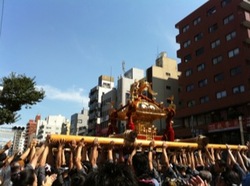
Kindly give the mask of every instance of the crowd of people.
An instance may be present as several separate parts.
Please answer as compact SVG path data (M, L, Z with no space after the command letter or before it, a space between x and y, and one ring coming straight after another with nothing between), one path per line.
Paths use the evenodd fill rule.
M155 147L155 141L150 141L146 148L137 142L130 146L117 146L113 140L107 145L101 145L96 137L92 144L86 144L83 137L80 141L65 142L65 139L54 143L49 137L42 143L34 139L23 153L16 153L10 156L5 152L12 147L12 143L10 140L0 151L0 185L5 186L98 186L170 186L177 186L181 185L190 186L208 186L241 185L243 186L250 185L250 143L246 144L247 148L230 149L228 145L226 149L216 149L204 147L200 149L190 148L168 148L168 141L163 141L161 147Z

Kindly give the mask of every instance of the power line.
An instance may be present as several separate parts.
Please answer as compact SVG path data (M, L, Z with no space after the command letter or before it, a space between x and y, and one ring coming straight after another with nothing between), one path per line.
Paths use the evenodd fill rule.
M0 26L0 36L1 38L2 28L3 22L4 8L4 0L2 0L2 8L1 13Z

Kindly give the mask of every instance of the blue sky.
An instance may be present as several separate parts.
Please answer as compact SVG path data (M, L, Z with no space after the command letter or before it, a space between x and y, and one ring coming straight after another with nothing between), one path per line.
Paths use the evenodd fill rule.
M45 0L10 0L12 1L5 0L4 5L0 41L0 78L7 76L12 72L25 75L31 77L35 77L36 85L45 89L46 95L44 100L28 109L24 108L18 112L21 116L21 120L11 125L25 125L30 119L34 119L37 114L41 115L43 119L49 115L56 115L60 114L69 119L72 114L80 112L82 108L88 109L88 96L90 89L97 85L99 75L110 75L114 76L116 84L117 77L123 73L122 66L122 62L125 61L125 70L135 67L145 70L154 64L157 54L163 51L167 51L168 57L178 60L176 56L176 51L179 47L175 40L178 31L175 27L175 24L187 15L206 2L206 0L113 0L55 0L51 1ZM0 0L0 13L2 13L3 0Z

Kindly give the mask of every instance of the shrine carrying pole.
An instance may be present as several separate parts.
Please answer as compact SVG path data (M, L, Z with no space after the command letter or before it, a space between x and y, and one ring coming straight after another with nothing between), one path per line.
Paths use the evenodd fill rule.
M65 143L69 143L73 141L74 139L77 143L78 142L83 139L85 144L91 144L94 142L95 138L97 138L100 145L108 145L112 141L117 145L123 146L124 144L124 139L122 138L101 137L89 136L82 136L66 135L62 135L52 134L51 133L50 138L51 143L57 143L61 140L65 141ZM179 142L173 141L175 142L165 141L168 146L168 148L198 148L198 143L192 142L185 142L177 141ZM227 148L226 144L207 144L206 146L207 148L220 149L227 149ZM146 147L150 145L151 140L144 140L136 139L135 143L140 144L141 144L142 147ZM247 146L243 145L228 145L229 148L233 150L237 150L238 148L243 149L247 149ZM164 141L155 140L155 147L161 147Z

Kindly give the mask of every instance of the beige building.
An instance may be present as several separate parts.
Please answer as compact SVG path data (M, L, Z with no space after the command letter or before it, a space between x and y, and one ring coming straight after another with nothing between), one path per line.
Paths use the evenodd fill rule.
M180 73L178 70L177 64L176 60L172 59L168 57L166 52L161 52L157 58L154 65L150 67L146 70L146 80L152 84L152 88L157 94L155 98L157 102L163 102L164 106L168 106L169 104L167 100L167 98L171 97L172 95L174 98L174 104L178 107L179 100L178 99L178 92L179 88L178 83L178 79L180 75ZM159 133L161 133L165 127L165 119L162 119L158 121L155 121L154 125L157 127ZM175 122L176 127L178 122Z

